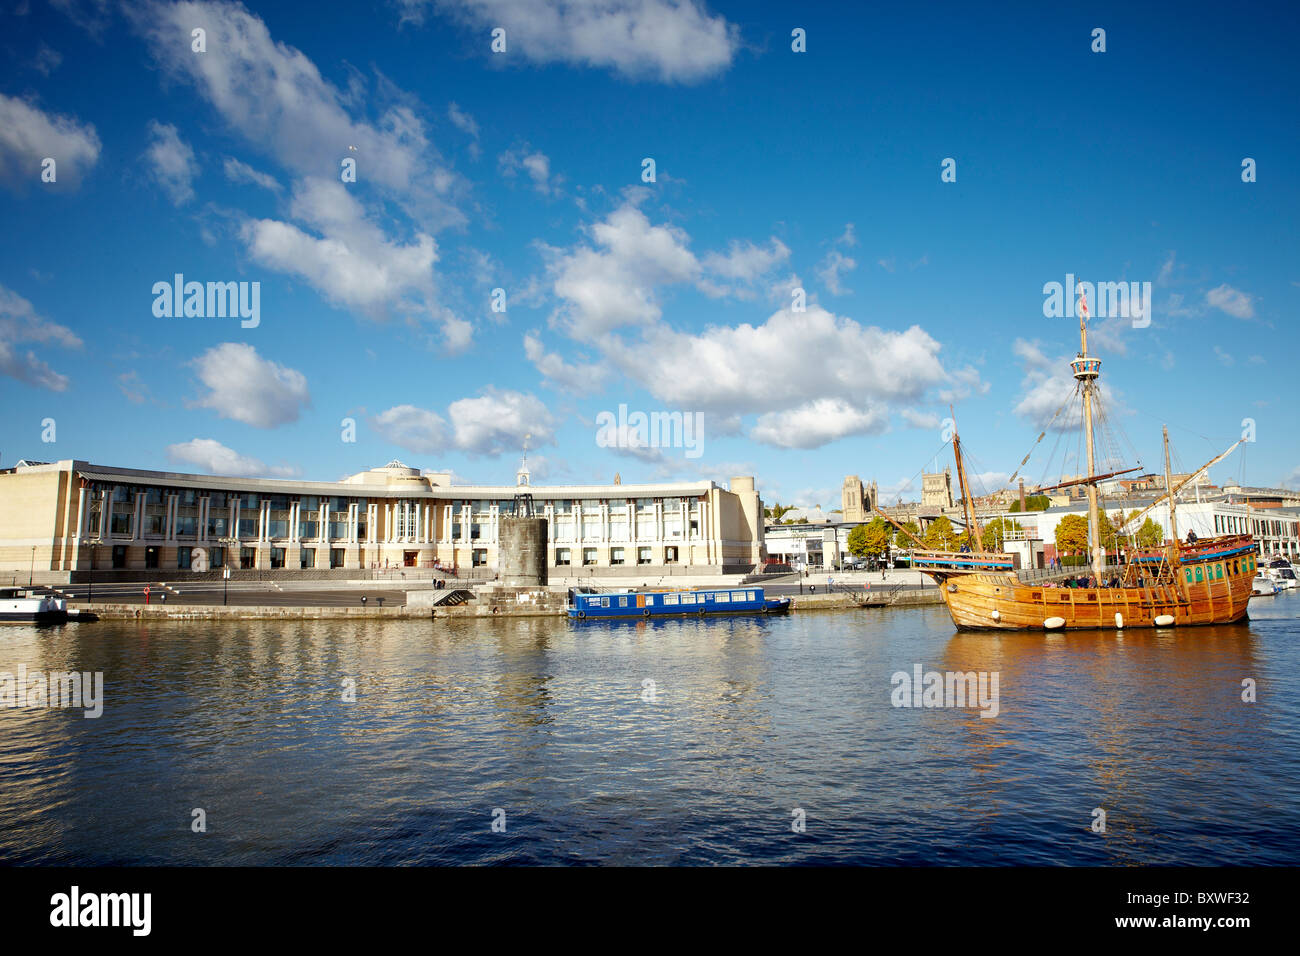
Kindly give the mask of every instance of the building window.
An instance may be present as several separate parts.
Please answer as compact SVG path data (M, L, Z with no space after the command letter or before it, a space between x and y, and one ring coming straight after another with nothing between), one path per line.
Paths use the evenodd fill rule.
M271 568L276 569L284 568L285 564L285 549L281 547L272 547L270 550L270 564Z
M174 537L179 537L194 538L197 533L197 517L193 516L178 516L176 520Z
M240 552L240 568L246 570L255 568L256 560L256 549L252 547L241 547Z
M621 565L625 564L625 549L621 547L611 548L611 557L610 561L611 565Z
M281 519L269 520L267 524L268 532L268 537L276 539L283 539L288 537L289 521Z
M207 534L209 537L218 538L226 537L228 528L229 521L227 517L214 517L210 513L207 524Z
M112 567L115 569L124 569L127 565L127 547L124 545L115 545L112 551Z
M305 569L315 568L315 557L316 551L312 548L305 548L301 550L300 568Z
M190 570L192 567L192 548L188 547L179 547L177 551L177 567L181 570Z
M332 548L330 551L330 566L332 569L337 568L343 568L345 559L345 549L341 548Z
M113 512L111 516L110 527L110 533L116 535L130 535L133 515L128 512Z
M254 518L240 518L238 522L238 537L243 538L249 538L258 536L258 520Z
M638 565L647 565L651 563L652 557L652 549L649 547L640 547L638 550L638 556L637 561Z
M486 549L473 549L471 557L472 559L472 566L477 567L481 567L487 565L487 553Z
M567 548L561 548L556 550L556 566L569 566L571 563L571 551Z
M214 547L209 550L209 567L214 570L224 568L224 547Z
M665 548L665 563L673 564L678 562L678 548L674 546L669 546Z
M597 549L593 548L583 548L583 566L594 566L597 562Z
M154 546L148 546L145 551L145 565L146 569L154 569L158 568L159 558L159 549Z

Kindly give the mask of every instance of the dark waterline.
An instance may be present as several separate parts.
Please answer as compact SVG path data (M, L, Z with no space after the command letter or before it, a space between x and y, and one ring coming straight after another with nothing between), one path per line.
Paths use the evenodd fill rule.
M0 862L35 864L714 864L1295 864L1300 861L1300 749L1297 745L1300 594L1253 601L1249 625L1155 632L957 635L942 608L577 625L561 620L363 622L119 623L0 629L0 671L103 671L104 716L85 720L79 710L0 710ZM999 672L1000 714L984 720L975 709L907 709L890 706L892 673L927 670ZM207 833L191 832L192 809L206 811ZM1258 703L1240 699L1246 677L1257 681ZM1107 833L1090 830L1098 806L1107 812ZM791 832L794 809L806 813L806 833ZM491 832L494 809L505 810L506 832ZM356 703L342 700L347 678L355 679Z

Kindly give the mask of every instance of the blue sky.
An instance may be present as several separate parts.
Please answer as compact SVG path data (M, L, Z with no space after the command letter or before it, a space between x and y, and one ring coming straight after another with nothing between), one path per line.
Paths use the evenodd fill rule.
M1187 6L1175 16L1118 4L881 10L792 4L597 0L585 5L503 0L413 0L376 4L26 2L0 13L0 403L0 460L73 458L143 468L334 479L395 458L473 482L511 483L525 433L538 482L680 480L756 474L765 500L837 506L844 474L877 480L890 501L939 453L950 402L983 491L1001 486L1067 393L1077 324L1043 315L1045 282L1151 282L1151 321L1093 320L1120 456L1156 468L1163 422L1184 468L1212 457L1254 421L1256 440L1211 473L1216 480L1300 484L1300 450L1291 398L1299 279L1295 8ZM261 320L155 316L153 286L179 272L190 282L259 282ZM703 414L702 450L598 446L598 414L628 410ZM1023 471L1031 483L1078 472L1053 434ZM791 51L793 28L806 30L807 52ZM505 29L506 52L490 51L495 26ZM941 162L956 160L956 182L941 182ZM345 158L356 159L356 182L341 181ZM41 181L44 158L55 159L56 182ZM495 288L505 289L506 312L490 309ZM1105 29L1106 52L1092 52L1095 27ZM644 158L655 159L656 182L642 181ZM1256 182L1241 181L1246 157L1256 161Z

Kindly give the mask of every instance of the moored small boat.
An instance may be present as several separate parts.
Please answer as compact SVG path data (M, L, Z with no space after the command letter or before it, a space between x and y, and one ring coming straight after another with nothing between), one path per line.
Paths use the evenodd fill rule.
M632 591L609 593L572 593L568 616L575 619L646 617L694 615L775 614L788 612L791 603L789 598L766 598L762 587L743 587L672 590Z
M1262 570L1255 575L1252 584L1252 596L1274 596L1277 592L1277 588L1270 576Z
M68 616L66 601L49 594L32 594L21 588L0 588L0 622L13 623L61 623L66 621Z

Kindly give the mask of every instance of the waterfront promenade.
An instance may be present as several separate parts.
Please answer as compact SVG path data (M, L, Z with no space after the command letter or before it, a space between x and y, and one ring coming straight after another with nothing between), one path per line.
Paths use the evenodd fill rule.
M70 608L80 616L108 619L136 618L165 619L277 618L294 617L310 619L372 617L376 618L450 616L516 616L559 615L565 612L552 605L543 607L533 603L471 601L457 606L430 607L430 602L459 589L476 593L492 583L450 580L443 589L433 590L428 581L405 587L406 581L233 581L226 585L212 581L179 583L163 581L104 584L94 587L93 602L87 587L74 585L56 592L68 598ZM769 596L792 596L796 611L891 605L898 606L940 603L939 591L919 571L831 572L804 576L792 574L742 578L735 575L647 576L645 581L587 576L553 579L547 590L554 595L571 587L617 588L736 587L743 581L762 587Z

